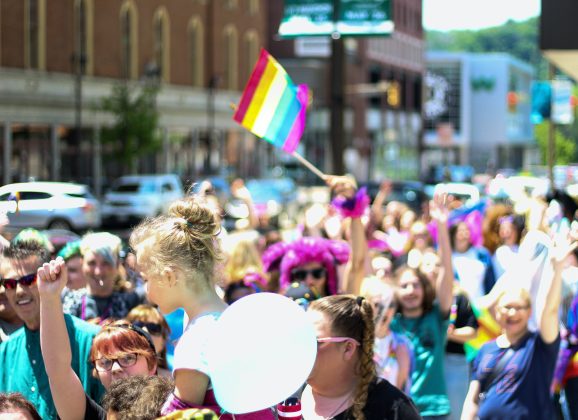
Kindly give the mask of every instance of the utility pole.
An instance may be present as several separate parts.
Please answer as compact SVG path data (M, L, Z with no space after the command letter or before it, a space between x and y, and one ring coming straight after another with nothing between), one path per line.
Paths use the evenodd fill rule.
M555 147L555 124L553 120L552 110L550 113L550 118L548 130L547 156L548 174L550 183L550 187L553 191L554 187L554 176L553 169L555 161L555 156L556 152ZM556 70L553 64L549 63L549 80L551 84L554 79Z
M345 106L344 96L345 74L345 55L343 38L336 32L333 33L331 42L332 48L330 78L330 108L331 114L330 121L330 137L332 156L332 171L334 174L341 175L345 172L343 157L345 145L344 138L344 119L343 115ZM339 0L333 0L333 20L335 27L339 19Z
M79 158L76 161L76 178L80 177L84 168L84 161L80 158L80 154L82 138L82 81L86 59L84 48L85 42L85 2L79 0L77 14L77 27L76 46L73 60L75 68L75 141Z

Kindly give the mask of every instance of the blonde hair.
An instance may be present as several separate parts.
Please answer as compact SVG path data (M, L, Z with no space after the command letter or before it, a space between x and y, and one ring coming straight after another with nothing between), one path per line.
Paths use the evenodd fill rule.
M241 280L247 272L257 272L261 274L263 273L263 269L260 255L256 246L253 242L243 240L237 243L232 250L226 264L225 269L228 283L229 283Z
M354 420L365 420L363 409L367 402L369 386L376 377L376 369L373 359L374 331L373 310L368 300L351 295L333 295L316 300L310 304L309 309L326 314L331 320L331 332L337 335L356 339L360 344L360 356L357 362L356 373L359 379L351 412Z
M532 306L532 301L531 296L528 290L524 288L520 287L515 287L512 289L506 289L501 291L498 295L496 302L497 306L501 306L500 302L504 296L513 296L518 297L525 301L527 305L531 308Z
M159 275L166 266L173 268L187 275L189 279L201 276L205 282L190 284L195 287L212 285L216 263L222 260L222 256L217 237L220 231L220 225L214 208L207 203L202 197L193 196L175 201L169 209L168 216L158 216L154 218L146 219L137 226L131 235L130 240L131 247L136 250L138 246L146 243L148 245L146 263L148 268Z

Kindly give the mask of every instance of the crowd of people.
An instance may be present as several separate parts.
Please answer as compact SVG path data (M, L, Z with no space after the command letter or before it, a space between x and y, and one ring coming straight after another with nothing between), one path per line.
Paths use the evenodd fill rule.
M367 420L378 419L578 419L578 295L577 206L556 197L529 197L525 204L484 200L472 207L441 191L418 213L398 201L388 201L392 183L385 181L373 201L351 176L326 176L331 202L304 207L293 229L277 227L261 210L254 207L242 180L235 180L233 189L247 207L247 220L229 233L223 223L225 205L206 181L197 192L171 204L168 214L144 220L132 230L128 242L109 232L86 233L82 238L57 247L41 232L27 228L13 237L0 239L0 412L31 419L167 419L207 417L254 419L284 418L286 406L297 407L290 416L311 419ZM316 360L302 387L275 406L248 413L229 413L220 406L210 379L209 340L223 311L247 295L264 292L282 294L304 308L317 340ZM231 378L243 386L243 378Z

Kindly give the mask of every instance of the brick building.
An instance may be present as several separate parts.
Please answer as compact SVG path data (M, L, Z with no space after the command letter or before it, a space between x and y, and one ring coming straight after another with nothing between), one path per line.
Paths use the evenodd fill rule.
M4 183L31 178L44 179L73 179L92 183L99 193L103 183L123 172L123 168L106 158L107 147L100 142L100 129L112 121L112 116L99 111L100 102L116 83L126 83L136 90L146 81L160 83L161 89L157 99L163 142L162 153L140 160L140 171L171 171L193 179L202 173L215 172L231 166L233 171L250 175L261 152L268 152L232 121L231 103L236 103L261 47L267 44L267 0L261 0L93 0L1 0L0 9L0 123L3 127L0 164ZM80 136L76 135L75 127L80 127Z

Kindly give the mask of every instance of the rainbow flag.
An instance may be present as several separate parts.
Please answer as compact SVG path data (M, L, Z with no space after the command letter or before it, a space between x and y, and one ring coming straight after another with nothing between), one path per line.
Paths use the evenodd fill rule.
M257 136L290 153L295 152L305 128L306 110L308 99L308 90L307 85L294 85L288 74L278 62L266 51L262 49L258 60L255 66L233 117L234 120Z
M466 359L470 362L475 359L478 352L482 345L498 337L501 333L501 328L487 308L478 307L471 301L471 306L478 323L477 337L464 343L464 348L466 355Z

